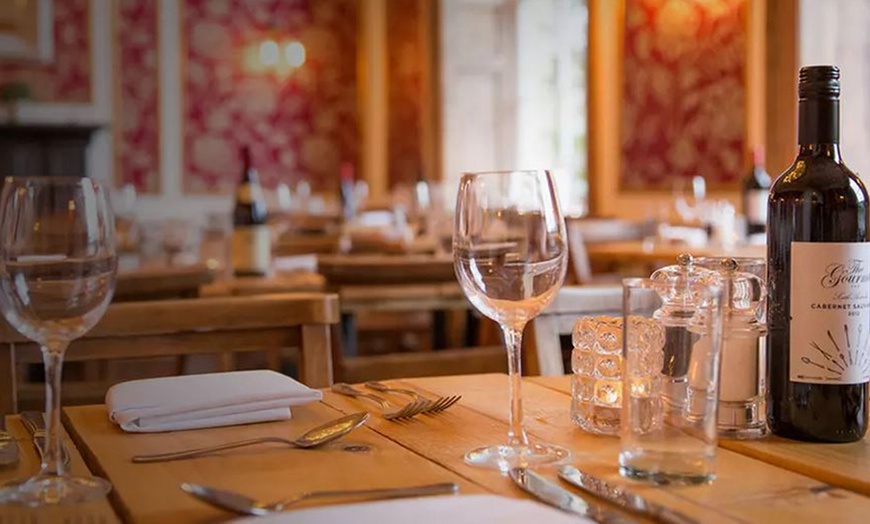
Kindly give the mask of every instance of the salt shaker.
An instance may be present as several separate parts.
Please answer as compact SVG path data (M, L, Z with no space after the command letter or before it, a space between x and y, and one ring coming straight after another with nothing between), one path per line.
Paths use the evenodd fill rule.
M666 266L655 271L650 278L656 282L656 291L661 297L662 305L655 313L654 317L665 327L665 337L664 360L662 372L665 378L662 396L665 414L672 413L679 416L685 406L686 398L687 374L693 345L699 338L698 334L691 332L688 328L698 306L699 298L694 283L701 279L708 282L715 278L715 273L710 270L696 266L692 255L685 253L678 256L676 265Z

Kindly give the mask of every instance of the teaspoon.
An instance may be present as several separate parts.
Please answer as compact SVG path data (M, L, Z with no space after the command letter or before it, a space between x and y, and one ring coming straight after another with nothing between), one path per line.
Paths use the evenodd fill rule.
M132 457L132 463L150 463L184 459L196 457L210 453L264 443L279 443L297 447L302 449L317 447L342 437L365 423L369 416L368 412L361 412L339 418L308 431L296 439L288 439L277 437L265 437L233 442L200 448L155 454L137 455Z

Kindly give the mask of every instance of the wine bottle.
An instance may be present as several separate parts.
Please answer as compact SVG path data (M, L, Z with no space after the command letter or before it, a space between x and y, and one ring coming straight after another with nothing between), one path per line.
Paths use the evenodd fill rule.
M767 209L770 185L770 178L764 167L764 150L760 146L754 148L752 152L752 169L742 181L742 195L743 213L746 219L746 237L766 233Z
M342 214L344 221L348 222L352 220L356 214L355 179L355 172L353 164L345 161L341 166L340 171L340 198Z
M839 145L839 69L833 66L811 66L800 69L799 88L799 152L794 162L773 184L768 203L768 267L769 289L768 320L768 423L772 432L784 437L807 441L848 442L860 440L866 432L868 423L867 402L870 377L870 356L867 345L870 327L870 246L867 242L868 194L862 182L842 161Z
M236 191L233 219L234 227L232 249L233 270L236 275L254 275L261 276L268 273L271 262L271 242L269 226L267 224L267 208L257 172L253 167L250 149L245 146L241 152L243 165L241 179Z

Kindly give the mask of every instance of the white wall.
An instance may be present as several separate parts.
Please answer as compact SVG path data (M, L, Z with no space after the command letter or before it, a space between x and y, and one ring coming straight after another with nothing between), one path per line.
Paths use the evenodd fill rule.
M209 212L230 212L232 208L232 196L192 196L183 194L182 185L183 162L182 153L182 133L181 46L179 2L175 0L159 0L160 21L159 25L160 85L161 195L140 195L137 202L137 213L140 219L147 221L169 218L180 218L204 221ZM91 0L91 27L92 103L22 103L19 112L19 120L27 123L92 124L103 126L93 137L87 155L88 175L108 186L114 186L115 165L112 126L114 95L113 37L112 32L113 0Z
M841 143L844 160L852 170L862 174L862 178L867 180L870 172L870 102L868 91L870 84L870 34L866 29L870 23L870 2L863 0L801 0L800 5L800 65L837 65L841 71Z

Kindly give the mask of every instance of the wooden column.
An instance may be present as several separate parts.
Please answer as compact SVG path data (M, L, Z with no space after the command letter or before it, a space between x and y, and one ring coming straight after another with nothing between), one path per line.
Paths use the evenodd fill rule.
M361 160L362 166L362 177L369 185L371 197L376 200L385 197L388 193L387 165L388 113L386 0L366 0L360 3L360 40L358 50L358 76L360 125L362 142Z
M766 0L767 15L766 26L766 89L765 134L767 149L767 170L774 177L786 169L792 162L797 150L797 81L799 58L799 39L798 16L799 0Z

